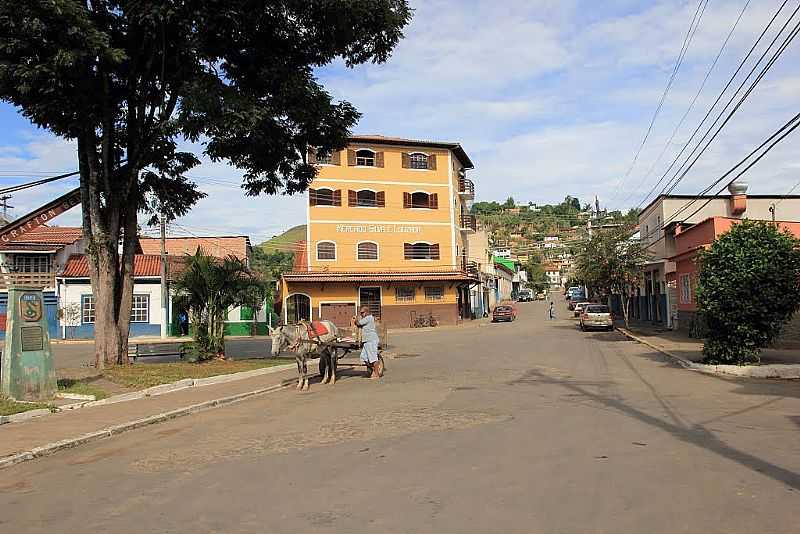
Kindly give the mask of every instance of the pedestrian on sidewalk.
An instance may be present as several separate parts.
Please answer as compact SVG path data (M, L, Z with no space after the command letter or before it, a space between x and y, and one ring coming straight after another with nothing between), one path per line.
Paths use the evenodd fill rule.
M180 332L180 336L188 336L189 332L189 319L186 310L181 310L178 316L179 328Z
M380 378L383 374L383 365L379 358L378 353L379 339L374 316L370 312L367 306L360 307L360 318L354 318L355 325L361 330L363 346L362 347L361 358L367 366L370 371L370 378L375 379Z
M554 302L552 301L550 302L549 311L549 320L553 320L555 319Z

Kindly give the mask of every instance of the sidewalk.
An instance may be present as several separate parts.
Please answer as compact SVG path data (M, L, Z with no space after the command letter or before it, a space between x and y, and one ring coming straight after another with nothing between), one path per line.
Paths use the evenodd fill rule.
M703 357L702 351L703 340L691 338L685 333L639 323L631 323L628 329L618 325L618 330L629 338L649 346L665 355L676 363L686 368L710 374L757 378L776 378L795 379L800 378L800 350L769 348L762 351L760 365L708 365L702 363Z
M0 468L7 466L9 457L25 453L24 457L15 458L15 462L49 454L67 448L129 430L233 402L252 396L266 393L296 382L296 371L288 369L282 371L250 378L181 390L162 395L149 397L119 403L87 407L76 410L69 410L0 426Z

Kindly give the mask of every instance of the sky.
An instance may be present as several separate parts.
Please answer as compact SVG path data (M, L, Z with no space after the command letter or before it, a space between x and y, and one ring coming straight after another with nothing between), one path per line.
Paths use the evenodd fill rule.
M602 206L619 210L645 204L653 196L647 197L689 138L783 0L751 0L691 110L690 105L747 0L709 0L647 140L639 153L645 134L674 69L699 0L669 0L505 0L412 0L415 15L389 62L381 65L363 65L349 70L340 61L317 70L318 78L336 99L351 101L364 116L353 132L460 142L476 166L469 176L476 184L476 199L542 203L560 202L568 194L589 203L597 195ZM190 173L209 196L169 228L172 234L247 235L255 244L306 220L304 196L246 197L239 188L241 173L233 167L202 158L202 145L191 146L205 162ZM800 88L799 42L793 42L674 191L678 193L697 193L728 170L794 114ZM11 105L0 103L0 185L10 185L77 169L74 144L32 127ZM800 181L800 132L789 137L743 177L753 194L786 194ZM77 185L76 181L62 181L16 194L11 201L11 216L19 216ZM59 218L60 225L80 224L77 208ZM778 20L782 24L798 3L791 0ZM735 82L734 89L754 62L750 61Z

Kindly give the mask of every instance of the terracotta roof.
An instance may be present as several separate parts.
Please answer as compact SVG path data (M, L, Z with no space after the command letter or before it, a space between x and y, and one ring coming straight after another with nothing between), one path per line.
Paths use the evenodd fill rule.
M398 282L417 281L474 281L473 277L461 271L399 272L310 272L295 271L282 274L286 282L389 282L394 281Z
M166 237L166 252L172 256L181 256L195 253L197 248L201 248L205 253L215 257L222 258L232 255L243 260L248 258L248 252L251 246L248 236L210 236L208 237ZM160 255L160 238L140 237L140 245L142 254L149 255Z
M11 243L44 243L56 245L68 245L74 243L82 238L82 228L76 227L40 226L25 233L18 238L11 240Z
M57 245L45 243L37 243L33 244L29 243L18 243L13 242L9 243L0 244L0 251L9 253L18 251L23 252L46 252L53 253L58 251L63 245Z
M374 135L350 135L350 142L368 144L381 144L397 146L429 147L438 148L442 148L452 150L466 169L473 169L474 165L460 144L456 142L425 140L419 140L373 134Z
M160 277L160 255L136 255L134 259L134 277ZM88 258L84 255L79 255L75 254L70 256L62 272L58 277L67 278L89 278L89 273ZM181 271L184 265L184 259L176 257L171 257L168 259L169 265L168 271L171 276Z

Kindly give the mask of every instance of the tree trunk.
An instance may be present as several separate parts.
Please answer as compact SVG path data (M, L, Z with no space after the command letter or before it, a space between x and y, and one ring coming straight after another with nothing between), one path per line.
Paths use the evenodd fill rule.
M626 329L629 328L629 312L630 300L627 294L624 290L622 293L623 304L622 302L623 316Z

